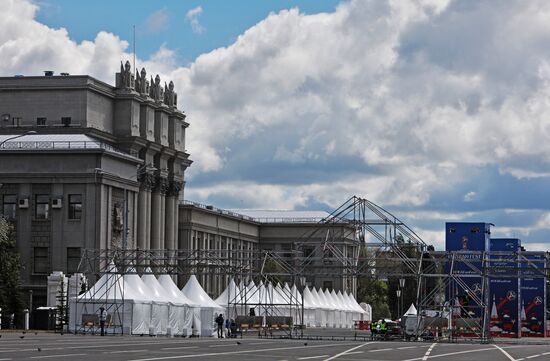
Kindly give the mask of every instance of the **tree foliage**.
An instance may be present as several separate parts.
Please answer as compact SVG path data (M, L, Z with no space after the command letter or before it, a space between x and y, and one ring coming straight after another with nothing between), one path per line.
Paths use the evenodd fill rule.
M372 320L376 320L390 317L390 310L388 304L388 286L384 281L370 276L361 276L358 280L357 298L360 302L364 302L372 306Z
M15 229L8 221L0 216L0 305L3 314L13 313L17 314L21 312L23 308L23 303L21 291L20 270L20 260L16 245Z

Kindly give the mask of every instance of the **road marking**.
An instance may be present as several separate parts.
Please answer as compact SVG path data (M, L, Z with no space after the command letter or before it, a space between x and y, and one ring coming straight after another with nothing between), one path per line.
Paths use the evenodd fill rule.
M321 358L329 356L330 355L318 355L320 356L316 356L300 357L296 359L301 360L314 359Z
M399 347L396 349L401 350L406 349L417 348L417 346L408 346L406 347ZM429 346L424 346L427 347Z
M103 353L112 354L125 353L142 352L146 352L149 350L145 350L143 349L141 350L127 350L113 351L105 352Z
M422 359L422 361L424 361L428 360L428 358L431 352L436 345L436 343L433 343L428 349Z
M367 342L360 345L344 351L329 358L325 359L325 361L329 361L345 355L350 352L355 351L355 350L364 346L370 343L371 344L376 343L374 342Z
M386 348L384 349L380 349L370 350L367 352L377 352L386 351L390 351L394 349L392 348Z
M349 352L345 355L359 354L364 353L364 351L355 351L351 352Z
M238 345L236 344L232 345L213 345L207 346L210 348L225 347Z
M178 350L185 349L198 348L198 346L183 346L181 347L175 347L165 348L161 348L161 350Z
M289 350L309 348L321 348L326 347L345 346L354 345L357 343L337 343L333 344L327 344L307 346L302 346L284 347L263 349L236 351L212 353L185 355L167 356L142 359L135 359L129 361L152 361L185 358L202 357L215 356L236 354L240 354L255 353L266 351L274 351Z
M493 344L494 347L499 350L511 361L518 361L516 360L508 353L502 348L500 346Z
M494 351L497 349L491 348L486 348L482 349L470 350L464 351L460 351L442 354L431 356L429 356L429 359L437 358L442 357L455 355L469 353L485 351ZM416 361L423 360L423 357L417 357L419 358L408 359L402 361ZM520 360L515 360L518 361Z
M37 356L31 357L31 359L35 359L50 358L56 357L57 358L62 357L66 357L81 356L88 355L86 354L80 353L82 354L67 354L53 355L41 356Z

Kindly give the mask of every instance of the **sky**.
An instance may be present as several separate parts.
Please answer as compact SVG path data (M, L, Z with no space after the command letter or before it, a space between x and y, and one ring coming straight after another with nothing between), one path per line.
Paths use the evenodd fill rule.
M175 83L179 106L188 116L187 148L194 162L186 173L185 198L223 208L333 210L354 194L373 201L401 218L428 243L443 249L445 221L474 221L494 223L492 236L521 238L529 250L550 250L550 2L543 0L485 0L209 1L142 1L0 0L4 25L0 38L0 75L39 75L44 70L90 75L112 84L121 60L133 60L133 29L135 25L136 65Z

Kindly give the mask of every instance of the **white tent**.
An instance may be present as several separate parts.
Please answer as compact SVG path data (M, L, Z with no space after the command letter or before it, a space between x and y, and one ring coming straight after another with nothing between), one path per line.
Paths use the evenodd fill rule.
M215 314L219 312L223 312L223 307L222 307L211 299L201 286L198 281L195 275L191 275L188 281L182 290L185 296L195 303L200 305L201 336L212 336L215 330L214 325Z
M217 304L225 308L227 308L231 304L239 303L241 297L241 290L236 284L232 278L224 291L214 300Z
M411 305L407 311L406 311L404 315L407 316L416 316L418 313L416 308L413 303Z
M332 290L329 294L334 305L335 305L336 309L337 320L336 327L340 328L345 326L344 325L346 320L346 314L345 309L344 311L345 306L341 304L334 289L332 289Z
M71 319L69 327L71 331L75 331L75 325L78 330L82 321L82 316L91 314L97 315L100 307L104 307L111 319L111 325L107 331L112 327L122 327L122 332L126 334L148 334L151 321L151 311L152 301L134 288L133 282L128 282L125 277L117 273L116 267L111 264L109 272L104 274L87 292L70 300L70 311Z
M167 324L160 323L152 326L156 327L156 334L183 335L183 325L185 321L187 309L186 305L172 295L162 286L154 275L149 273L142 276L141 278L147 287L148 286L156 298L168 304L168 315ZM151 272L150 268L147 272Z
M319 305L319 310L316 314L317 321L320 322L319 326L322 327L327 327L329 322L329 318L331 311L329 307L326 303L324 297L321 290L317 291L315 287L312 287L311 292L315 299L317 300L317 304ZM320 311L322 317L317 317L319 316Z
M319 294L323 296L325 301L325 303L331 311L329 314L329 318L328 321L329 327L337 327L337 326L340 322L339 316L340 316L338 311L337 310L337 306L333 301L330 292L326 288L324 292L321 291Z
M151 301L151 312L150 325L148 333L154 335L166 333L166 329L168 325L169 311L169 304L167 299L159 297L146 285L135 271L133 268L128 273L123 276L125 288L125 295L127 287L138 295L139 299Z
M231 318L235 318L236 314L241 314L246 311L241 304L245 301L244 300L248 293L248 290L245 286L242 290L239 286L237 286L233 279L231 279L227 287L215 300L216 303L225 309L225 316Z
M165 274L159 276L158 282L164 289L169 297L176 302L185 305L185 313L182 320L181 318L176 324L170 324L173 330L177 329L179 331L173 331L174 335L179 334L187 336L192 335L192 330L194 329L198 331L201 327L200 322L200 309L199 305L194 303L185 296L179 289L169 275Z
M304 314L305 322L308 327L313 327L321 325L321 311L322 313L321 307L318 303L317 299L306 286L303 292L304 310Z
M354 319L353 314L353 310L347 301L344 297L342 292L338 290L337 297L339 302L342 306L344 311L345 311L345 318L344 327L349 328L353 327L353 321Z

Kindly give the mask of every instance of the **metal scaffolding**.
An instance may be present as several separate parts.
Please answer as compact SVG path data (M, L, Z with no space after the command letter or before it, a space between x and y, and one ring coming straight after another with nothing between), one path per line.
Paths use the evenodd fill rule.
M247 286L252 282L266 284L288 283L291 289L293 285L302 293L307 280L325 276L342 277L344 290L356 291L356 280L360 277L375 277L380 279L407 278L416 286L416 302L419 316L415 334L415 338L432 337L452 341L459 337L470 337L484 342L490 339L489 324L490 318L489 279L510 277L511 271L516 277L547 278L549 254L542 252L490 252L460 251L454 252L434 251L405 223L381 207L355 195L295 240L291 251L251 250L102 250L83 250L79 271L99 278L112 270L112 265L116 266L117 276L132 272L143 274L168 274L180 277L180 284L191 274L223 277L227 280L232 279L239 285L239 293L227 300L233 316L248 316L251 307L256 309L256 314L283 318L280 308L288 309L293 321L287 331L289 337L299 337L303 331L303 301L291 293L284 296L285 304L266 302ZM456 301L464 295L468 298L468 304Z

